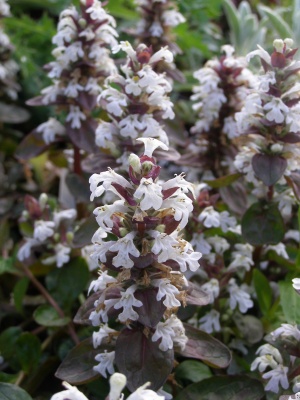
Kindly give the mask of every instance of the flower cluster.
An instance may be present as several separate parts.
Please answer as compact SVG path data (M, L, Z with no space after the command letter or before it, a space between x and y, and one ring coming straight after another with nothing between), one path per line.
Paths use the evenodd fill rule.
M2 26L0 26L0 97L6 96L10 99L15 100L17 97L17 93L20 88L16 80L16 75L19 69L17 63L11 58L12 52L14 48L10 41L9 37L5 33ZM10 8L6 1L7 0L0 0L0 19L6 17L10 17Z
M300 86L298 80L298 72L300 68L300 62L292 60L297 50L293 48L293 41L289 39L282 40L276 39L273 44L275 50L270 54L258 45L259 49L248 54L248 60L255 56L260 56L263 72L257 78L257 87L249 94L241 111L236 114L237 129L240 134L249 136L248 142L237 156L234 163L236 168L245 175L246 180L258 186L261 181L265 186L270 187L277 183L285 184L284 176L290 176L292 172L298 169L300 152L298 144L300 140L299 133L300 126L299 121L300 110L299 103L299 96Z
M196 101L192 108L197 112L198 118L195 125L191 129L191 133L196 135L195 143L190 148L186 157L193 160L196 156L199 164L199 154L201 158L202 171L210 171L215 177L222 176L232 170L232 161L236 153L236 147L233 140L239 135L234 117L235 113L241 110L244 100L249 92L255 81L253 74L246 68L247 64L245 58L234 56L234 49L231 45L226 45L221 48L225 54L218 59L209 60L204 67L194 73L194 77L199 81L199 85L194 86L191 100Z
M137 38L140 43L144 43L152 47L154 52L158 51L162 47L168 46L173 55L181 54L181 50L175 42L171 29L186 21L184 17L178 10L175 3L169 0L135 0L136 3L141 16L137 27L133 33ZM157 72L161 72L165 71L170 78L177 80L184 80L182 73L178 70L173 62L166 64L162 59L155 67Z
M25 209L20 220L20 229L26 240L19 249L17 257L21 261L33 261L34 257L39 257L44 265L50 265L54 264L59 268L68 262L70 258L71 249L71 245L73 237L74 223L77 213L75 209L69 209L58 211L53 210L50 202L46 194L42 194L38 200L28 195L25 198Z
M173 104L168 97L172 87L164 75L154 72L155 65L163 59L167 64L173 61L173 55L167 48L163 48L156 53L152 53L152 49L140 44L135 51L128 42L122 42L112 50L116 53L121 50L127 53L127 63L122 67L125 77L118 74L107 78L107 87L99 97L100 106L108 112L111 122L101 121L96 132L96 144L102 148L109 150L114 157L127 169L126 163L129 153L136 146L135 139L141 137L154 137L168 145L168 137L160 121L174 118Z
M99 278L91 283L90 289L96 292L95 310L90 314L90 320L94 326L106 324L111 316L115 316L121 323L131 327L131 334L136 329L142 329L150 342L157 343L157 351L164 352L173 349L174 345L184 349L187 340L182 323L176 316L176 311L181 303L185 304L188 283L183 274L187 270L194 271L198 270L201 253L194 251L190 243L183 239L180 232L186 225L192 208L193 186L180 175L165 182L158 181L160 169L152 155L157 146L167 150L166 144L152 138L140 138L139 141L144 143L145 147L143 155L139 157L132 153L129 158L129 181L112 170L92 175L90 179L91 191L91 200L110 190L119 198L112 204L99 207L94 210L99 227L93 237L94 251L90 257L101 262L101 269ZM114 351L99 354L96 359L101 363L94 368L103 375L113 372L112 361L119 358ZM98 346L104 337L109 335L110 331L101 327L99 336L94 337L94 345ZM109 275L108 271L113 271L115 275Z
M146 388L151 384L148 382L140 387L127 398L127 400L165 400L170 399L173 397L168 395L168 393L161 391L163 395L158 394L151 390ZM125 396L121 393L125 386L127 380L125 375L118 373L114 373L109 380L110 384L110 391L107 400L123 400ZM66 382L63 382L63 386L67 389L61 392L57 393L51 397L51 400L66 400L66 398L69 400L88 400L88 398L74 386L72 386Z
M55 59L45 67L48 72L48 77L52 79L52 85L42 90L40 97L30 100L27 104L34 105L57 105L63 108L66 112L65 124L61 124L57 119L51 118L37 128L37 132L41 134L45 143L48 144L56 140L63 135L69 136L70 140L81 149L91 152L95 150L94 139L96 123L91 114L96 105L96 99L100 92L105 77L116 71L114 63L110 57L108 48L117 44L116 40L115 21L102 7L101 2L97 0L81 0L80 12L73 6L63 11L60 15L57 34L53 38L53 43L57 46L52 53Z

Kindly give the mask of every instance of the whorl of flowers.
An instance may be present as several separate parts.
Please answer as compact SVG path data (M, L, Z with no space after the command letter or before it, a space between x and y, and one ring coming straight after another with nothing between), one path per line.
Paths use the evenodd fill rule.
M142 156L131 154L129 158L129 180L111 170L92 175L90 179L91 193L91 200L110 190L119 198L114 203L96 208L94 212L99 228L93 236L94 250L91 256L102 263L99 278L91 283L90 289L96 292L95 310L89 315L93 326L102 326L113 316L132 329L142 327L147 331L148 339L158 343L158 347L163 352L172 349L174 345L184 349L187 340L182 323L176 316L176 311L181 303L185 304L186 292L188 284L183 274L186 270L196 271L199 267L200 252L194 252L190 243L183 239L180 232L187 224L189 214L192 210L193 186L180 175L165 182L158 181L160 169L152 155L157 146L167 150L166 144L152 138L137 139L145 144L145 149ZM94 368L106 377L106 370L111 374L114 370L112 365L116 352L100 353L95 359L101 363ZM104 337L109 335L110 329L105 325L94 336L94 344L99 345ZM155 320L146 318L144 306L150 307L149 315L155 315ZM114 276L110 275L108 271L114 271Z
M147 46L152 46L154 53L162 47L168 46L173 55L175 56L182 53L181 49L176 45L175 36L171 29L186 21L184 17L178 10L175 2L168 0L135 0L140 14L140 20L134 34L139 42L147 44ZM166 64L162 59L155 67L157 72L166 72L168 76L176 80L184 80L182 73L176 69L175 63Z
M69 209L57 211L52 209L50 203L46 194L42 194L38 200L28 195L25 198L25 209L20 220L20 229L24 236L25 241L19 249L17 256L20 261L27 261L32 260L39 255L42 263L46 265L55 265L60 268L70 260L71 246L74 228L74 221L77 214L75 209Z
M7 0L0 0L0 97L6 96L14 101L17 97L17 93L20 88L16 80L16 75L19 70L17 63L11 58L14 48L10 41L9 37L5 33L1 21L2 18L10 16L10 8L6 1Z
M115 20L103 9L100 0L81 0L80 12L73 6L63 11L60 15L57 32L52 41L57 46L52 53L55 59L45 67L48 72L48 77L52 79L52 85L42 90L41 95L27 103L31 105L61 105L66 111L65 126L53 118L38 127L37 132L41 133L46 144L53 142L59 136L67 134L76 146L87 151L93 150L94 144L94 130L97 125L90 112L95 108L97 97L101 91L101 86L105 78L116 71L114 63L110 57L108 48L117 45L115 37L118 36L115 30Z
M125 77L119 74L110 76L107 80L106 88L99 97L99 103L101 107L107 111L111 122L101 121L96 132L96 144L102 148L108 150L116 159L123 155L119 163L126 161L128 154L126 151L132 151L136 145L135 139L141 137L154 137L168 145L168 138L163 126L161 124L162 120L170 119L174 119L173 104L170 100L169 96L172 86L163 74L156 73L153 69L157 63L163 60L167 63L173 62L173 54L168 49L164 48L153 54L152 49L140 44L135 51L128 42L122 42L112 50L116 53L121 50L125 51L128 55L126 64L122 67Z
M194 77L199 81L199 85L194 86L191 100L196 101L193 107L198 117L195 125L191 128L191 132L196 135L195 144L192 145L188 154L184 159L191 159L191 152L201 156L202 169L211 171L216 176L221 176L229 172L232 164L232 160L236 152L236 147L232 141L239 135L234 118L234 114L241 110L244 100L253 84L254 78L251 72L246 68L247 64L245 58L234 56L234 48L229 45L221 47L225 54L218 59L214 59L207 62L205 66L194 73Z
M257 78L257 88L251 92L246 99L244 107L236 116L238 132L243 135L250 135L248 142L237 156L234 164L239 171L245 174L246 180L257 185L259 181L268 186L273 186L276 182L285 183L283 176L290 176L292 172L299 168L300 150L299 146L300 138L299 134L300 128L300 108L299 99L300 86L298 75L300 68L300 62L292 59L298 49L293 49L293 39L277 40L273 43L274 51L270 54L258 45L258 50L250 52L247 57L248 59L259 55L263 69L262 73ZM272 177L266 174L266 170L272 171Z

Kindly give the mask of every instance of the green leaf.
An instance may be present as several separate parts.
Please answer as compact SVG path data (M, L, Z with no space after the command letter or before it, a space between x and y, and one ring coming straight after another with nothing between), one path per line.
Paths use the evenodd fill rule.
M188 386L176 397L176 400L239 400L243 399L252 400L261 400L265 395L263 386L258 380L252 379L246 376L214 376L214 377L206 379L198 383L195 383Z
M18 270L15 266L15 262L14 258L10 257L11 258L0 258L0 275L6 273L12 273L12 274L18 271Z
M15 350L18 357L20 363L24 372L31 373L37 366L40 360L41 352L41 344L36 335L26 332L20 335L16 342Z
M23 313L23 299L27 291L29 283L29 279L27 277L23 277L25 278L20 279L16 284L13 291L14 302L15 308L16 308L18 312Z
M205 332L199 330L187 324L184 324L185 330L185 334L189 339L184 350L178 351L179 354L185 357L192 358L200 359L206 364L215 368L226 368L229 364L231 360L231 353L229 349L222 343Z
M86 262L83 258L77 257L79 258L73 259L66 265L62 268L58 269L58 268L49 273L46 278L46 284L47 288L53 296L59 303L63 308L70 309L77 298L81 292L85 290L89 280L89 271Z
M46 304L44 305L40 305L35 311L33 315L33 317L37 323L43 326L50 327L61 327L66 325L70 322L70 318L68 317L63 317L65 318L60 317L58 313L52 306Z
M258 10L259 12L262 16L266 16L271 24L274 30L278 32L279 35L281 39L289 38L293 37L293 32L290 28L289 26L279 14L274 10L266 6L262 5L258 5Z
M202 381L204 379L208 378L212 376L212 372L210 370L208 366L198 361L192 360L188 360L181 362L177 368L176 366L175 373L176 379L180 379L187 380L193 382L193 383Z
M291 282L282 281L279 282L280 294L281 304L283 311L285 319L288 323L293 324L300 324L300 297L294 289Z
M3 400L32 400L32 398L29 394L19 387L15 385L8 383L0 383L0 399Z
M260 202L252 205L245 213L242 219L241 225L242 229L242 235L245 241L255 246L269 244L277 244L283 239L285 231L284 222L276 204L274 203L266 203Z
M0 382L13 383L17 380L18 376L18 374L9 374L4 372L0 372Z
M238 11L235 6L233 2L230 0L223 0L223 5L225 13L230 29L230 30L232 37L233 45L236 45L238 42L240 34L240 27Z
M230 174L214 180L209 180L203 181L213 188L217 188L229 186L230 184L234 182L241 177L241 175L240 173L236 173L234 174Z
M268 314L269 311L272 305L272 296L273 298L272 290L270 284L268 280L263 273L256 269L253 272L253 282L256 293L257 298L260 308L261 312L265 315Z
M0 352L3 357L5 360L13 369L18 370L20 366L16 353L15 349L17 341L22 332L22 330L18 327L10 327L2 332L0 336Z

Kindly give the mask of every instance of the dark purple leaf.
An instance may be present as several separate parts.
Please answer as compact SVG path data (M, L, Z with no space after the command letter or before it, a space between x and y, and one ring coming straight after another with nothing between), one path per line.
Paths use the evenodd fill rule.
M165 382L172 370L174 359L174 354L173 350L163 351L159 349L159 341L152 342L151 335L148 338L141 329L135 328L129 329L127 328L122 331L117 340L116 345L116 350L115 359L118 370L127 377L127 385L130 391L133 391L148 381L151 382L150 388L156 392Z
M245 211L247 207L247 202L248 202L244 185L240 182L234 182L232 185L224 187L220 187L219 190L222 199L229 208L230 210L239 215L242 215Z
M16 157L22 160L28 160L39 155L47 149L49 145L46 144L43 140L41 136L42 135L38 133L34 130L25 137L22 141L17 148L15 153Z
M97 96L88 94L87 92L81 91L79 95L76 100L79 105L82 106L80 107L89 111L92 111L95 107L97 103Z
M261 180L266 186L271 186L275 184L282 176L287 166L287 160L279 155L259 154L255 154L252 159L252 166L257 178Z
M277 244L283 239L285 231L284 222L276 204L272 203L266 203L260 202L252 205L246 212L242 218L241 226L243 238L249 243L255 246L267 244Z
M300 141L300 132L295 133L291 132L289 133L288 133L284 136L280 138L281 141L285 143L299 143Z
M70 351L56 372L55 376L60 379L68 382L73 385L77 385L87 383L96 379L99 378L99 373L93 370L93 368L97 363L95 360L95 356L100 353L104 352L104 350L110 351L114 351L114 346L110 343L109 345L105 339L102 344L95 350L92 343L92 339L89 338L83 341L78 345Z
M216 339L210 335L187 324L184 324L185 330L185 334L189 339L184 350L178 351L180 355L185 357L199 359L205 363L215 368L226 368L231 361L231 355L230 351L226 346Z
M83 202L84 203L89 203L90 201L90 193L88 180L83 177L78 175L78 174L73 173L69 173L66 177L66 183L68 188L75 199L77 203Z
M278 52L274 51L271 55L271 63L273 67L280 68L284 68L286 64L286 59L283 53Z
M95 133L97 126L97 122L93 119L89 118L86 120L81 122L81 126L79 129L75 128L72 128L70 123L66 123L66 132L72 142L80 149L84 150L89 153L95 153L99 151L95 143Z
M264 398L265 394L263 386L261 382L255 379L250 378L245 375L241 376L215 376L190 385L183 389L176 398L176 400L240 400L260 400Z
M78 310L74 318L74 323L82 325L91 325L91 321L89 319L91 312L95 310L94 302L99 299L102 293L102 292L98 291L89 296L82 306ZM120 288L109 287L106 292L105 299L113 299L120 298ZM108 313L108 317L110 318L119 314L119 310L112 309Z
M77 248L81 248L87 245L91 245L91 240L94 234L99 227L94 215L92 213L82 224L79 228L74 234L73 243L73 247Z
M26 121L30 118L30 116L29 112L25 109L20 107L13 104L7 104L0 102L0 120L2 123L6 123L17 124L22 123Z
M142 301L143 305L142 307L135 308L135 310L139 315L138 321L143 325L149 327L155 328L158 323L161 319L166 309L166 308L163 304L163 300L158 302L156 298L158 290L157 288L150 288L148 289L135 291L134 295L138 300Z

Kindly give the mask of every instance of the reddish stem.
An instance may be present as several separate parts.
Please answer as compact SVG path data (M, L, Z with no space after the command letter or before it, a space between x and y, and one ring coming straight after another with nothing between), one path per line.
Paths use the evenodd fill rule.
M80 150L76 145L72 145L74 146L74 173L80 176L81 176L82 172L81 165L81 159Z
M54 299L41 283L39 282L28 268L24 266L23 268L25 273L29 278L33 284L45 298L48 302L49 304L53 306L61 318L62 318L66 317L63 311ZM70 335L72 339L76 345L80 343L76 333L72 322L71 321L68 325L68 330Z

